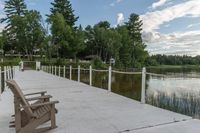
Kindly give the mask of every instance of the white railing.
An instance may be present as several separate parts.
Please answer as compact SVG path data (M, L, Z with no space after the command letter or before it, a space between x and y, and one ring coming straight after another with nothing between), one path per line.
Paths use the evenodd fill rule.
M4 81L15 78L16 69L17 69L14 65L13 67L9 66L3 66L5 67L0 67L0 98L1 100L1 95L5 90L6 86L6 82Z
M79 64L78 68L72 68L72 66L68 67L62 66L64 67L58 66L60 67L54 66L42 66L41 69L46 72L55 75L59 75L57 76L66 78L66 69L69 69L69 79L72 80L72 70L77 70L77 81L80 82L80 78L81 70L88 71L89 73L89 85L92 86L92 72L108 72L108 91L111 92L112 90L112 73L124 74L131 75L142 75L141 90L141 103L144 104L146 103L145 98L146 90L145 85L146 87L146 75L158 76L165 77L165 75L160 74L150 73L146 72L146 68L144 67L141 72L126 72L114 70L113 71L111 66L110 65L108 70L104 70L92 69L92 66L89 67L89 69L81 68ZM63 72L63 75L61 75L61 68ZM57 71L57 67L58 69L58 74Z

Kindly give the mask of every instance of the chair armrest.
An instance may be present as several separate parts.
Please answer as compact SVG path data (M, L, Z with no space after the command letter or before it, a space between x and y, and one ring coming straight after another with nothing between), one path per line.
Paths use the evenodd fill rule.
M42 92L31 93L23 95L26 96L35 95L39 94L44 95L44 94L48 92L47 91L40 91Z
M27 108L32 107L30 108L34 107L37 107L47 105L52 105L60 102L58 101L53 101L49 102L46 102L38 104L34 104L29 106L21 106L20 109L25 108Z
M50 95L44 95L46 96L41 96L29 98L26 98L27 101L33 101L35 100L48 99L53 97Z

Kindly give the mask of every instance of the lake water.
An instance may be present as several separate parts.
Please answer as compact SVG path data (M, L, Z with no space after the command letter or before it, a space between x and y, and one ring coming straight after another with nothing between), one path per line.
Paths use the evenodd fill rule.
M200 116L200 68L151 68L146 71L149 72L166 75L167 76L153 76L147 75L146 80L146 99L147 103L159 107L171 110L177 112L196 117ZM140 101L141 95L141 75L130 75L124 74L112 73L112 92L119 94L132 99ZM100 87L98 88L108 89L108 72L93 72L92 77L92 82L93 86ZM80 77L82 82L89 84L89 71L81 70L81 75ZM72 79L77 81L77 70L73 70ZM66 73L66 77L69 78L69 72L67 69Z

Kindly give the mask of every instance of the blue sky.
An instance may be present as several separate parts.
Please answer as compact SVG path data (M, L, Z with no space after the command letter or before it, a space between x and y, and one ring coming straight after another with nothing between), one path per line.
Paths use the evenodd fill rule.
M152 54L171 54L175 55L177 54L182 55L186 55L185 54L194 56L196 55L200 55L200 0L71 0L72 5L76 16L79 16L79 21L78 19L77 25L82 24L83 28L87 25L93 25L97 23L102 20L106 20L110 22L113 27L118 24L122 24L127 21L130 14L135 13L140 14L143 21L143 38L147 46L147 50ZM44 18L46 14L48 14L51 6L50 2L54 0L25 0L27 4L29 9L35 9L41 12ZM3 17L3 0L0 0L0 17ZM0 29L2 29L4 25L0 25Z

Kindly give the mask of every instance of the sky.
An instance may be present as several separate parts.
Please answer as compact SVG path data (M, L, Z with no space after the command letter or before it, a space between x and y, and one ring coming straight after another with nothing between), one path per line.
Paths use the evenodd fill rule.
M80 24L84 27L88 25L93 25L101 21L108 20L111 24L111 26L121 25L128 21L128 19L131 13L135 13L140 15L140 17L143 22L143 29L142 34L144 42L147 46L147 50L152 54L180 55L189 55L193 56L200 55L200 0L71 0L72 6L75 11L74 12L76 16L79 16L79 19L76 24L78 25ZM50 9L52 0L25 0L26 3L29 9L34 9L40 11L44 19L46 19L46 14L49 14ZM4 7L4 0L0 0L0 18L4 17L3 9ZM0 24L0 29L1 31L5 24Z

